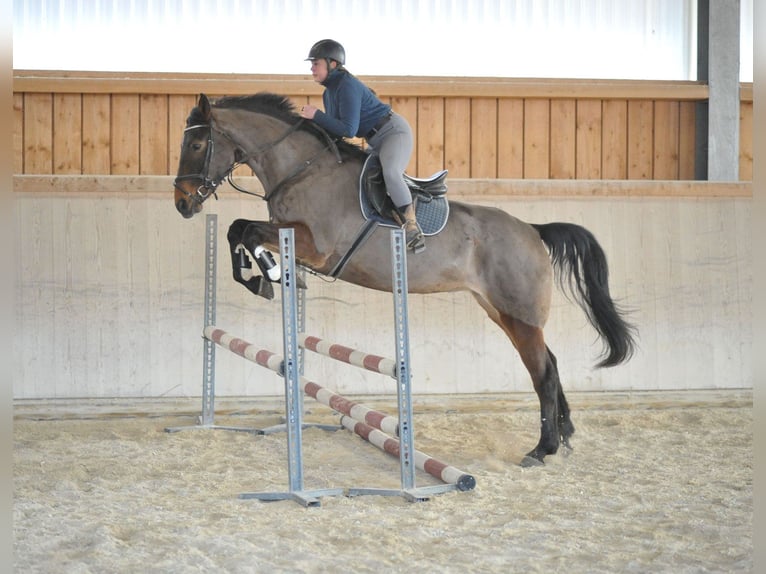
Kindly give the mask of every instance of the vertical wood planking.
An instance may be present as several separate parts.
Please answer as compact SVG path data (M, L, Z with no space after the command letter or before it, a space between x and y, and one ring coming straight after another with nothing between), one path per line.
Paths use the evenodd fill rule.
M405 97L385 98L413 127L415 149L406 171L424 177L443 167L449 169L452 177L620 179L694 179L695 101L611 99L531 99L472 97ZM165 175L175 172L180 141L176 133L197 98L192 95L37 93L14 93L13 165L15 173ZM752 179L752 102L741 101L739 179L745 181ZM322 97L297 94L290 97L299 104L307 102L322 107ZM253 175L244 165L234 175ZM574 136L571 130L574 105ZM358 137L353 142L365 145Z
M162 174L168 173L168 95L140 95L139 138L139 173L143 175Z
M603 125L602 140L602 178L607 179L626 179L628 175L627 170L628 137L627 100L604 100L602 106Z
M140 142L139 130L140 126L140 111L139 96L130 94L114 94L112 98L111 122L112 140L111 175L135 175L139 173L140 160L139 156Z
M83 134L82 153L82 169L84 174L94 174L105 175L111 173L111 99L109 95L103 94L82 94L82 130Z
M739 179L742 181L749 181L753 179L753 102L742 102L740 106L740 111L739 170Z
M25 173L34 174L49 174L53 172L52 152L53 142L53 96L49 93L30 93L25 95L24 108L24 150L25 158L24 163Z
M82 174L82 96L78 94L55 94L53 98L53 124L55 128L53 132L53 168L55 174Z
M601 163L602 155L602 100L581 100L577 101L576 118L576 179L600 179L602 171Z
M497 109L497 100L493 98L473 98L471 107L471 178L497 178L497 134L498 130Z
M653 102L649 100L630 100L628 104L628 179L651 179L653 175L653 145L654 141L653 134L654 129Z
M696 102L685 101L679 103L679 179L684 180L695 180L696 134Z
M524 178L531 179L546 179L550 177L550 100L546 99L530 98L525 101L524 120Z
M670 101L657 101L654 105L654 161L652 178L659 180L677 180L679 176L679 130L680 122L678 102Z
M419 98L418 102L417 145L417 173L422 177L426 177L444 168L444 98Z
M469 98L446 98L445 106L444 147L445 169L449 169L450 177L459 178L470 178L470 160L471 148L470 144L471 122L471 103Z
M576 175L576 101L572 99L556 99L551 101L550 108L550 177L554 179L574 179Z
M13 174L24 174L24 95L19 93L14 93L13 98L13 116L14 120L13 131Z
M520 179L524 177L524 139L525 135L524 118L524 100L520 98L503 98L498 101L498 178L513 178Z
M417 170L419 138L419 134L417 133L418 119L418 102L416 97L396 97L391 100L392 109L406 119L413 131L413 152L405 172L411 174L420 175Z

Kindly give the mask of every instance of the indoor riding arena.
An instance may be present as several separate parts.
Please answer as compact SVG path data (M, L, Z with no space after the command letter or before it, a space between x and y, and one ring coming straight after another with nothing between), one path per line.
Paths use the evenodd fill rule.
M367 288L311 269L292 233L311 224L286 225L272 254L282 270L272 298L258 296L234 280L250 247L230 255L229 226L237 220L274 221L268 179L243 162L190 219L179 214L177 199L190 129L208 128L206 171L226 146L220 127L186 124L202 93L216 99L268 92L286 96L296 109L309 104L323 108L322 86L312 81L304 54L315 40L342 32L300 28L298 72L262 72L253 53L250 71L142 71L36 68L15 64L13 72L13 201L15 268L13 303L13 569L19 573L481 572L704 573L753 572L753 83L731 65L731 52L739 54L740 8L752 18L752 1L703 0L683 3L695 23L695 79L598 79L502 72L454 76L367 71L357 54L347 67L411 125L415 143L407 174L422 179L448 169L446 197L452 219L465 203L532 224L569 223L589 230L605 254L609 269L599 276L635 344L615 366L600 368L604 339L590 321L595 311L555 280L543 339L561 382L555 411L545 411L521 354L532 344L510 328L518 350L495 320L487 294L457 287L424 294L406 283L423 267L468 270L469 278L505 273L536 290L546 288L545 278L524 275L527 268L493 269L439 251L442 231L427 236L424 253L407 252L396 226L378 225L350 262L379 242L390 242L391 288ZM301 128L289 128L277 142L257 149L274 164ZM532 453L549 427L559 448L538 459ZM505 255L524 248L522 243L493 236L493 246ZM197 28L193 51L223 46ZM335 224L357 230L365 222L360 214ZM567 403L575 433L566 433ZM675 15L651 13L655 24ZM286 1L285 13L307 3ZM278 31L288 24L270 12ZM645 0L646 14L662 2ZM369 37L346 52L361 52ZM566 0L569 7L598 3Z

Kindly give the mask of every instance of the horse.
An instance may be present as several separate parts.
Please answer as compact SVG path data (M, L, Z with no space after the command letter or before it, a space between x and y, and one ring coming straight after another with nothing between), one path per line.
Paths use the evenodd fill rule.
M186 219L201 211L204 203L227 177L235 187L230 175L237 166L247 164L262 184L270 221L234 220L228 232L234 280L260 295L269 297L270 282L280 280L269 250L278 249L279 228L294 227L296 262L313 274L328 275L347 257L338 279L374 290L391 291L389 234L374 233L347 259L365 221L359 203L360 175L369 153L350 141L331 137L313 122L301 118L288 98L271 92L252 95L222 97L213 102L203 93L187 118L174 188L175 208ZM543 329L549 314L554 283L581 307L603 344L597 367L612 367L629 361L637 347L637 328L626 319L628 314L610 296L606 254L592 233L580 225L562 222L529 224L498 208L449 201L449 221L438 234L428 238L426 251L407 258L409 292L421 294L468 291L511 341L530 376L540 404L540 439L521 461L524 467L544 464L545 456L557 453L561 444L569 451L575 429L559 376L556 357L544 341ZM246 277L251 257L255 258L263 275Z

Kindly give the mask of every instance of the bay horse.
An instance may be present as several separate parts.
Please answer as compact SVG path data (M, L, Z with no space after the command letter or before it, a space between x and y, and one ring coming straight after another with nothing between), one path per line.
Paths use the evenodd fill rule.
M359 203L360 174L368 154L362 148L344 140L331 138L314 123L301 118L288 98L276 94L264 93L248 96L225 97L212 102L203 93L187 119L174 189L175 207L187 219L201 211L204 202L238 165L247 164L262 184L270 221L235 220L228 231L234 279L255 293L267 296L274 263L267 250L278 250L279 228L294 227L296 261L314 274L328 275L354 244L364 220ZM561 445L571 449L570 438L575 431L558 373L557 359L545 343L543 328L548 318L554 281L577 302L602 340L603 347L597 367L611 367L626 362L634 354L636 330L610 296L606 255L591 231L571 223L528 224L499 209L450 201L448 221L441 232L427 239L427 250L408 258L408 286L413 294L468 291L509 338L530 375L540 403L540 441L522 460L524 466L543 464L545 456L555 454ZM337 275L341 280L382 292L391 290L389 234L374 232ZM265 276L247 276L243 269L250 266L250 257L254 257Z

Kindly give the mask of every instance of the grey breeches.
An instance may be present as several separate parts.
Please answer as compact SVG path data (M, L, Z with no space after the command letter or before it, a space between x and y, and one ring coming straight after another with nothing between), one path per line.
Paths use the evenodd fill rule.
M402 177L410 160L413 148L413 137L411 129L407 121L400 115L393 113L391 118L382 129L367 141L368 145L379 155L383 171L383 175L388 193L396 207L401 207L405 206L412 201L410 191Z

